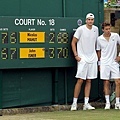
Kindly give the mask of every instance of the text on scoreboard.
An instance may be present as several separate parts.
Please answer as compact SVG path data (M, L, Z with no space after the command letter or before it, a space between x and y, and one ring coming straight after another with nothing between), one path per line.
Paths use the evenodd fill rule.
M36 18L8 17L0 17L0 32L1 44L0 42L1 56L0 63L1 69L8 68L26 68L47 67L67 67L74 66L74 59L73 54L71 48L71 41L76 28L82 24L82 20L78 18Z

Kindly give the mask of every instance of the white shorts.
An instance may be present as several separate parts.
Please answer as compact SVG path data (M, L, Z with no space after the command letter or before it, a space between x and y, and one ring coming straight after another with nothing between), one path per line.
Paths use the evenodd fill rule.
M119 64L117 62L113 62L111 65L105 65L101 64L100 67L100 78L104 80L115 79L116 79L120 78Z
M77 72L75 77L78 78L85 79L83 80L89 79L93 79L97 78L97 70L98 66L97 68L97 62L93 63L87 63L83 60L81 58L81 61L77 63Z

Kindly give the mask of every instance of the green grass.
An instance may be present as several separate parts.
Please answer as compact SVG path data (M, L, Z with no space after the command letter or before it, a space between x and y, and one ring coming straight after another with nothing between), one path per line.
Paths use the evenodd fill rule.
M120 120L120 110L115 110L113 109L109 110L99 109L95 109L97 110L87 111L80 110L78 111L63 111L47 112L33 113L27 114L11 115L10 116L6 115L0 117L0 120Z

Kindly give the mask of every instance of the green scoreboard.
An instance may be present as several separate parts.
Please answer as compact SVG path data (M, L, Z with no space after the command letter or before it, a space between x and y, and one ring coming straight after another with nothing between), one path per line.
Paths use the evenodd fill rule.
M77 18L63 18L57 17L53 18L43 17L42 18L36 17L33 18L29 17L22 17L18 16L20 17L0 17L0 65L0 69L19 68L34 68L55 67L70 67L75 65L75 60L72 52L71 45L71 41L74 33L77 27L79 27L82 23L83 19Z

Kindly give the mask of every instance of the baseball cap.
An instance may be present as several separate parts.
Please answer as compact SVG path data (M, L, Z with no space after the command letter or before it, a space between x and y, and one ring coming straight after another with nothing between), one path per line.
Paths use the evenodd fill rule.
M88 13L86 16L86 19L90 17L93 18L94 18L94 15L92 13Z

